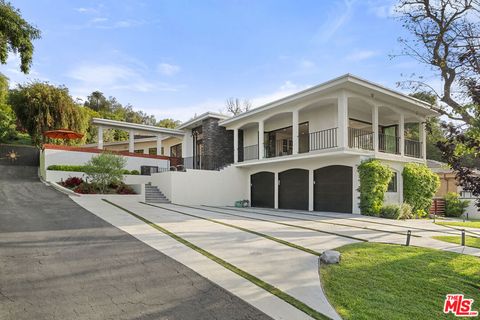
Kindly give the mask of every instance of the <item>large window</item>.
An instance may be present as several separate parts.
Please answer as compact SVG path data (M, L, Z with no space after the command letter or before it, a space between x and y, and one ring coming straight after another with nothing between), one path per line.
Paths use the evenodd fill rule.
M174 157L181 158L182 156L182 145L181 143L170 147L170 157Z

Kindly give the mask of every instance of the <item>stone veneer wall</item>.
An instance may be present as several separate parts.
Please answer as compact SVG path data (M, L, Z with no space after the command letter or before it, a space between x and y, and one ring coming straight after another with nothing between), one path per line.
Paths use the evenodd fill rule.
M203 139L203 143L204 153L207 157L210 163L209 167L213 168L216 167L221 167L227 164L233 163L233 131L227 131L225 128L218 125L218 119L212 118L207 118L202 121Z

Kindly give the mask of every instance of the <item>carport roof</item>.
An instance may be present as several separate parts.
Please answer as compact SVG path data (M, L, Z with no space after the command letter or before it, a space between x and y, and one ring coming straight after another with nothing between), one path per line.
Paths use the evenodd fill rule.
M112 128L124 130L128 131L133 130L137 132L153 134L157 135L160 134L175 136L184 136L185 132L181 130L154 126L148 125L131 123L127 122L108 119L96 118L92 118L92 124L108 128Z

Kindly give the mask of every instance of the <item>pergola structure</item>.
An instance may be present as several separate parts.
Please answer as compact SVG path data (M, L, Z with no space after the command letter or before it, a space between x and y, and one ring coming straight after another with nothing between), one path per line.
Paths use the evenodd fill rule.
M151 135L157 137L157 155L161 155L162 144L162 140L163 140L169 137L174 137L183 138L185 132L180 130L153 126L126 122L107 119L97 118L93 118L92 124L98 127L98 149L103 149L103 133L104 129L117 129L127 131L129 132L129 152L133 153L135 149L134 146L134 138L135 134Z

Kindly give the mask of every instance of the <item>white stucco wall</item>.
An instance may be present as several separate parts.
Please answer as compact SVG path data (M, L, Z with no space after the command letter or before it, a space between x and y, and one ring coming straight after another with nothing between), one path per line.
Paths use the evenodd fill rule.
M155 174L151 175L152 185L157 186L172 203L188 205L216 205L220 206L233 205L236 200L248 199L248 180L244 170L234 167L228 167L222 171L199 170L187 170L187 172L177 172L173 171Z
M255 145L258 145L258 127L248 127L250 128L243 129L243 143L244 147Z
M72 151L49 149L44 149L45 155L45 168L47 168L51 165L83 165L94 156L98 155L98 153L81 152L77 151ZM149 158L126 156L124 156L127 161L125 169L130 170L136 170L140 171L140 167L143 165L150 166L157 166L167 168L169 167L169 160Z
M65 180L71 177L79 177L85 179L87 175L83 172L68 171L46 170L45 180L49 182L58 182L62 180ZM142 175L123 175L123 183L130 185L136 185L145 184L150 182L150 176Z
M309 122L309 132L315 132L336 127L337 127L337 109L336 105L330 104L328 105L322 105L307 109L308 110L300 110L299 115L299 123Z

